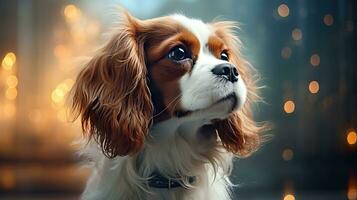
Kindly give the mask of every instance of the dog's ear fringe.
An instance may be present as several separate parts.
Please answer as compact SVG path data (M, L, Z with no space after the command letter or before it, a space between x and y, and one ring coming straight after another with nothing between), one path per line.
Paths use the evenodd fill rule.
M136 29L139 24L135 21L136 19L125 12L121 21L109 40L95 55L85 66L79 74L71 92L72 96L72 106L73 120L81 116L82 127L84 134L97 141L100 145L104 154L108 157L111 158L133 154L139 151L143 148L144 138L148 134L148 130L151 125L151 119L153 110L150 93L146 81L146 69L143 50L135 39Z
M230 115L228 119L215 122L215 126L222 142L223 146L229 151L241 157L247 157L257 150L261 145L263 143L269 140L270 136L262 134L272 128L271 124L267 122L257 122L254 120L251 108L254 103L260 102L264 102L263 98L259 95L259 90L265 87L263 86L258 86L260 78L256 70L243 56L241 52L242 46L241 40L235 35L237 30L239 30L239 24L231 21L217 21L210 23L217 35L223 39L228 47L233 53L230 60L237 66L239 73L246 85L248 90L247 99L242 109L239 111Z

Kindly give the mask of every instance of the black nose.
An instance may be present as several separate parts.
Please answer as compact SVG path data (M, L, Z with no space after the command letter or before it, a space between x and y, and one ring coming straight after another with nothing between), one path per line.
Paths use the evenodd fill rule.
M233 83L237 81L238 80L238 76L239 74L235 66L231 64L227 63L223 63L216 66L212 69L212 73L218 76L220 76L228 80Z

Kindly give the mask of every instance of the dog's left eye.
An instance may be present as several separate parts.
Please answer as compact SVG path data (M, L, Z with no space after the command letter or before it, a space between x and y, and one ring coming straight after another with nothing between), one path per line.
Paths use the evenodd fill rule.
M225 51L223 51L220 56L221 61L222 60L229 61L229 57L227 52Z
M178 47L174 47L168 54L168 58L175 61L180 61L190 57L187 52L183 46L176 46Z

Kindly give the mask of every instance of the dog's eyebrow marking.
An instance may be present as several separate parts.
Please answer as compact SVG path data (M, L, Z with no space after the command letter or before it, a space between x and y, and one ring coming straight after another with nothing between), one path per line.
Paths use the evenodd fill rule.
M221 53L224 49L227 49L226 45L225 45L223 40L222 39L215 35L211 35L208 40L208 43L205 45L208 49L215 57L219 58Z

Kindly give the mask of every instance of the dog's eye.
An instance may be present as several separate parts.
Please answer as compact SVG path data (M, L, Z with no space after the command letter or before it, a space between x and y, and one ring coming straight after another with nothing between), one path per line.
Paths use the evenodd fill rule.
M220 56L221 61L222 60L229 61L229 57L227 52L225 51L223 51Z
M179 61L183 60L187 58L189 58L189 56L187 52L183 46L177 46L173 48L168 54L168 58L175 61Z

